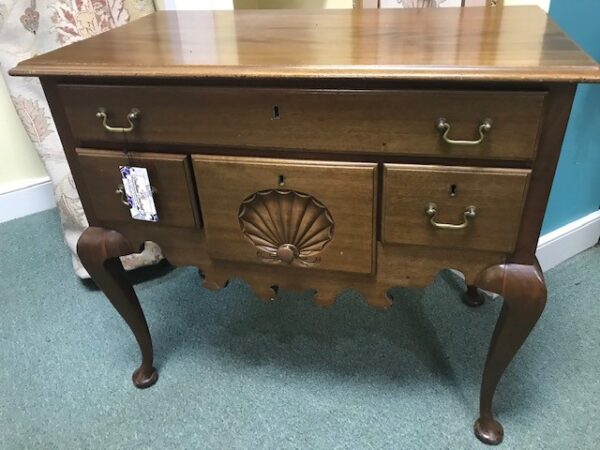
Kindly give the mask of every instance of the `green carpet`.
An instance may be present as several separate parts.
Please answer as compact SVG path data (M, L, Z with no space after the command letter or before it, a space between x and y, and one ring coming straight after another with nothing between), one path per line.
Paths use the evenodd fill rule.
M66 449L77 448L176 449L450 449L487 448L472 436L482 364L501 301L487 301L482 308L470 309L460 303L461 282L450 271L443 272L425 291L397 291L395 304L388 313L369 309L352 290L343 294L329 311L313 306L309 295L284 294L280 300L267 304L256 301L246 283L234 279L227 288L215 294L202 288L195 268L172 269L165 265L132 274L153 335L160 379L154 388L135 390L129 376L140 360L138 350L130 331L98 290L74 277L67 249L63 245L56 211L50 211L0 225L0 449ZM500 383L495 408L506 434L502 449L597 449L600 438L600 300L600 247L584 252L547 273L549 301L542 319Z

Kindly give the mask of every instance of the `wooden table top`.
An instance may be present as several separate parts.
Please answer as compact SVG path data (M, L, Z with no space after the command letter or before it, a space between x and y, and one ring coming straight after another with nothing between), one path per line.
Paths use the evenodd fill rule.
M114 30L23 62L11 71L14 76L86 76L178 78L359 78L414 80L428 80L600 82L600 67L572 42L539 7L505 7L501 8L457 8L358 10L309 10L161 11Z

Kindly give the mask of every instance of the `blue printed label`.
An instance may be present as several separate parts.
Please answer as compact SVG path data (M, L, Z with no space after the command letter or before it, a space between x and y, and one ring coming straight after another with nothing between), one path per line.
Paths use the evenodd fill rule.
M146 168L123 166L119 166L127 201L130 208L130 212L133 219L138 220L154 222L158 222L158 216L151 186Z

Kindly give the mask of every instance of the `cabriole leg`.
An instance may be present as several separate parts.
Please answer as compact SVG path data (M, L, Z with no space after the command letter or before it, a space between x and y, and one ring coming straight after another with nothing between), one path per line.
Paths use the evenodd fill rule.
M133 253L134 251L130 243L119 232L96 227L90 227L84 231L77 244L77 252L84 266L94 281L107 297L113 306L124 319L132 331L138 343L142 354L142 362L139 368L135 370L132 377L134 385L139 388L146 388L151 386L158 380L158 374L153 365L153 351L151 339L145 317L134 290L127 278L119 257Z
M513 264L504 264L490 267L477 276L476 285L480 288L500 294L505 298L492 338L483 374L480 396L480 418L475 422L474 430L477 437L483 442L489 444L499 444L503 438L503 427L494 417L492 410L492 403L495 391L499 381L506 368L528 336L539 318L545 306L547 295L542 273L538 266L533 266Z

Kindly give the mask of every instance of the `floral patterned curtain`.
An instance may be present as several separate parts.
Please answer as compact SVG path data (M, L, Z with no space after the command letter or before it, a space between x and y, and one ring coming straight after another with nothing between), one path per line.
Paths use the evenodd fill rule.
M74 269L80 277L89 277L75 253L76 243L81 233L88 225L63 152L61 144L39 81L34 78L16 78L7 76L7 71L20 61L114 28L154 11L153 0L0 0L0 71L6 82L16 110L22 121L43 162L52 181L64 231L65 240L72 252ZM149 244L143 253L122 258L124 265L128 269L157 262L161 259L160 250L156 245Z

